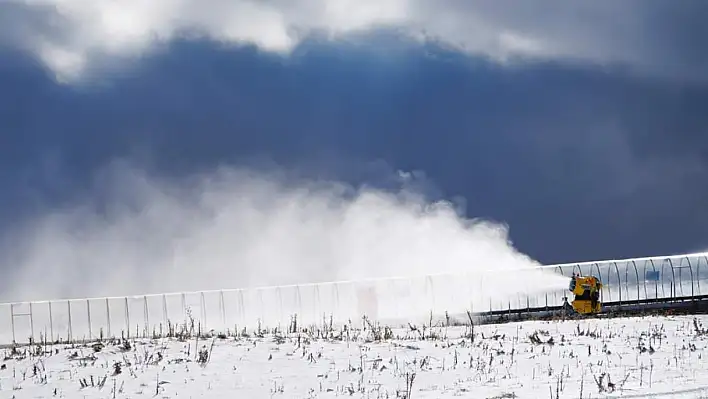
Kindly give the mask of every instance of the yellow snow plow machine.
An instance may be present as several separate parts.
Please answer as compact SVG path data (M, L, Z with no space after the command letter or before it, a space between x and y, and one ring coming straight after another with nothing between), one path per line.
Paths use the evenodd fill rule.
M601 312L600 291L603 285L598 278L594 276L585 276L575 275L570 279L569 289L574 295L574 299L571 304L574 311L582 315L593 315Z

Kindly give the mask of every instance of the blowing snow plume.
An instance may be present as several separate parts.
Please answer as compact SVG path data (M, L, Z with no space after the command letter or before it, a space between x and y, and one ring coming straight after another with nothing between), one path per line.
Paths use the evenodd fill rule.
M54 211L30 224L5 260L12 263L17 275L4 282L5 300L22 300L94 296L113 296L153 293L234 288L449 273L463 273L479 276L467 289L474 295L480 288L500 299L526 289L532 292L565 289L568 279L554 274L527 270L539 264L514 250L508 241L505 226L460 217L451 203L443 202L427 203L422 195L405 187L395 192L366 188L354 188L341 183L288 178L285 173L265 173L246 169L228 168L178 181L154 178L136 168L113 168L96 190L102 194L73 208ZM457 300L466 307L471 301L461 291ZM434 286L434 290L449 291L451 286ZM527 268L525 273L502 273Z

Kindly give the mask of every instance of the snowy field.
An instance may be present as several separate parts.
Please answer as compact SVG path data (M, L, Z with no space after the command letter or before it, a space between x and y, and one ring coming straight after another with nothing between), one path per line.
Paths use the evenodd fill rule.
M308 398L353 397L370 398L599 398L603 397L708 398L708 365L703 359L708 338L708 316L678 316L560 321L537 321L469 327L419 326L393 330L370 323L365 330L289 327L299 332L241 332L240 336L196 338L182 331L177 337L151 340L118 340L82 346L46 345L6 350L0 362L0 398L7 398Z

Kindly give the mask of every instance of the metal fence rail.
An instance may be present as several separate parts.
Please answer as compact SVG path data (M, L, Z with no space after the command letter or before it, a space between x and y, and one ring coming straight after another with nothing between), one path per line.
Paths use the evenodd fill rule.
M324 322L360 324L365 314L369 319L399 321L427 320L432 315L458 314L466 311L481 312L557 306L568 293L567 287L558 284L550 289L548 281L560 281L554 275L569 277L576 273L597 275L604 284L601 294L603 302L620 302L708 295L708 253L551 265L534 269L512 270L492 270L463 274L444 274L405 278L397 278L213 291L118 297L24 302L0 304L0 344L23 343L34 341L72 341L105 337L166 335L170 326L189 324L192 320L204 331L229 332L288 326L295 314L300 325L319 324Z

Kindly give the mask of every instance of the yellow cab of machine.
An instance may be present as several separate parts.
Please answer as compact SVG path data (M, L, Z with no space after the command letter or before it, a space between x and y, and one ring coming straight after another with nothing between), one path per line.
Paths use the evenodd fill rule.
M600 296L600 292L602 285L597 277L593 276L587 276L573 275L569 285L569 289L575 296L572 302L572 307L577 313L584 314L595 314L600 313L601 309Z

